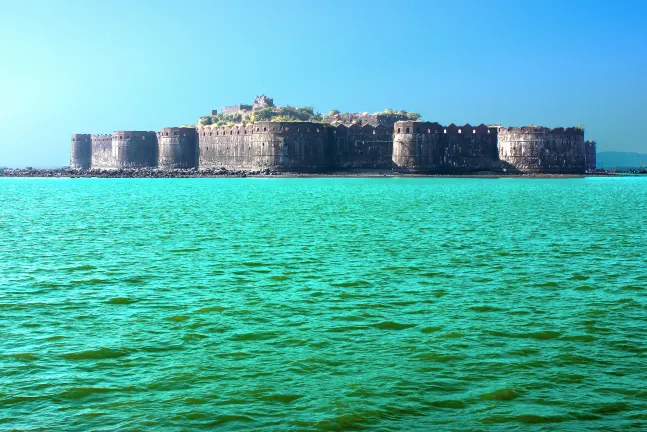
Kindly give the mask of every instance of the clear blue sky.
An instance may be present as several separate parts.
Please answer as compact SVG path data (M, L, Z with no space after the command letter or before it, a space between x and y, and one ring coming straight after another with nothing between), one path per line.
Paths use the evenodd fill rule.
M425 120L447 123L500 123L504 125L542 124L547 126L586 125L586 138L598 140L598 150L647 152L644 127L647 111L647 1L396 1L199 1L77 0L41 1L0 0L0 166L67 166L71 133L107 133L121 129L151 130L195 122L197 117L221 106L250 101L258 94L271 95L278 104L311 105L323 113L333 108L345 111L376 111L389 108L420 112Z

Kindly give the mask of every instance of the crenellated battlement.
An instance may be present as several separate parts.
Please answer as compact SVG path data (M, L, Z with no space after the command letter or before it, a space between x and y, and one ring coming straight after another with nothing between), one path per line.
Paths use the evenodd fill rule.
M573 127L563 128L564 127L549 128L541 126L523 126L521 127L499 127L498 132L502 134L508 133L509 134L555 134L578 135L584 135L584 128Z
M395 123L395 133L400 134L430 134L434 133L451 134L471 134L480 135L497 134L497 128L488 127L482 123L476 126L471 126L469 123L462 126L458 126L452 123L446 126L443 126L438 123L434 122L399 121Z
M549 128L538 126L524 126L520 127L498 128L498 142L499 158L508 163L516 169L522 172L575 173L583 173L587 167L587 159L584 138L584 129L574 127L566 128Z
M197 132L195 127L168 127L163 129L157 134L158 146L158 150L157 167L161 169L182 169L197 168L198 164L197 155Z

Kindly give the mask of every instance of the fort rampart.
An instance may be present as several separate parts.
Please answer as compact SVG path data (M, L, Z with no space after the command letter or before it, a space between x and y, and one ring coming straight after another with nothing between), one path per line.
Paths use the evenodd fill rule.
M115 165L112 150L112 135L102 134L104 135L92 135L91 140L91 168L96 169L114 169Z
M406 121L395 122L393 144L393 169L402 172L420 172L435 173L464 172L494 169L498 164L497 149L497 132L495 128L489 128L484 125L472 126L468 124L461 126L453 125L443 126L437 123Z
M224 127L209 126L165 128L159 133L144 131L117 131L110 135L73 134L70 161L70 167L78 169L101 169L108 170L156 167L162 170L189 169L265 170L295 172L321 172L337 170L392 169L399 172L440 173L464 173L480 171L498 171L540 173L582 173L595 167L595 141L584 141L584 131L577 128L561 128L551 129L540 127L503 128L452 124L445 126L432 122L398 121L391 127L384 125L357 124L332 126L315 122L261 122Z
M331 157L333 165L336 169L392 169L393 139L393 127L365 125L354 124L349 127L342 125L330 128Z
M591 141L587 140L584 144L585 148L585 168L591 172L597 168L596 145L596 141Z
M220 168L250 170L262 170L301 171L308 172L325 171L331 168L331 162L328 153L328 131L326 126L318 123L300 122L257 122L253 124L230 127L203 127L198 129L197 133L199 152L199 169Z
M195 128L186 127L178 128L173 127L171 128L164 128L161 132L157 134L158 146L158 155L157 166L161 169L183 169L194 168L198 166L198 152Z
M576 128L550 128L529 126L517 128L498 128L498 146L499 158L513 166L519 171L529 173L582 173L587 169L586 162L584 136L584 130Z
M86 170L91 168L91 154L92 144L91 146L92 136L89 134L74 134L72 137L72 142L70 158L70 167L74 169L81 169Z

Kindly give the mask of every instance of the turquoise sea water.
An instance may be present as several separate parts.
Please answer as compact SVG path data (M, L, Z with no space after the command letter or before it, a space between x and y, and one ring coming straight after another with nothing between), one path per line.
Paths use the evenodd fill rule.
M0 430L328 430L646 430L647 417L647 178L521 179L324 179L0 179Z

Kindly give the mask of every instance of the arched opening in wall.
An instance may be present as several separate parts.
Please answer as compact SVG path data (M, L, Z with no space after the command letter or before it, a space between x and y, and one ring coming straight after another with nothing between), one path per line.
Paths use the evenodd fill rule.
M431 133L431 129L429 128L427 132L428 133L430 134Z
M267 131L266 127L264 127L263 130L265 133Z
M406 128L405 134L406 132L407 134L410 132L409 128Z
M372 134L373 133L374 136L376 134L376 130L373 130Z
M240 133L239 129L238 131L237 129L237 135L241 134Z
M473 133L474 134L476 134L476 130L474 128Z
M400 133L401 131L401 130L399 127L397 130L397 133Z
M458 129L458 133L461 134L462 132L462 130L460 129Z
M489 130L486 132L489 134L492 132Z
M447 132L446 128L445 130L444 128L444 134L448 133Z
M141 139L144 140L147 138L145 136L141 136Z
M77 140L74 138L72 138L73 143L75 141Z
M316 131L318 134L320 132L319 128L317 128Z
M233 135L233 131L230 131L230 135Z
M264 147L265 143L262 143L262 147Z

